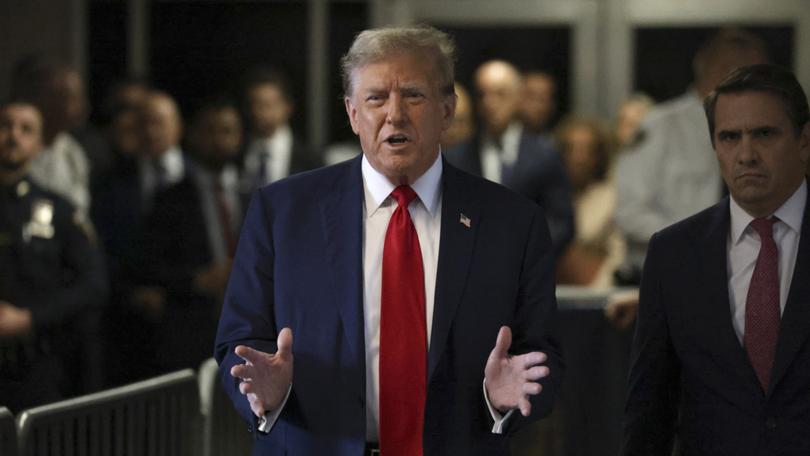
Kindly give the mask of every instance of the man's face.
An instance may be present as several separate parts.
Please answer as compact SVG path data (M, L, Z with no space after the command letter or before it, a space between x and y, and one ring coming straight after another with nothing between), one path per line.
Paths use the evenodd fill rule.
M521 104L521 114L524 122L532 129L538 131L546 130L556 109L555 94L556 90L555 83L551 78L543 74L537 73L526 75L524 82L524 87L523 98Z
M751 215L757 217L767 216L780 207L792 194L803 180L810 152L810 124L806 124L797 136L783 102L779 97L766 92L746 91L740 93L719 95L715 110L714 144L723 177L732 196L742 208Z
M42 119L37 109L31 105L23 104L11 104L0 110L0 170L16 171L29 162L42 149Z
M522 89L518 74L507 66L498 62L487 64L480 68L476 74L475 82L479 100L479 113L485 129L491 134L498 135L502 134L511 122L516 118L520 105Z
M272 84L259 84L249 90L248 95L249 112L252 126L255 135L261 137L268 137L273 135L276 129L284 125L288 122L292 112L292 107L289 102L285 97L280 88Z
M351 95L345 98L345 105L353 131L359 136L362 149L373 168L387 177L394 184L411 183L423 174L433 163L438 155L440 135L450 126L455 108L455 96L442 93L440 76L431 59L421 54L403 53L390 56L384 60L357 68L351 74Z
M196 148L196 152L200 154L208 161L222 164L235 159L240 149L242 133L241 121L238 112L233 108L227 108L209 110L201 114L193 130L192 137Z
M142 114L142 123L144 130L144 153L147 157L155 158L165 153L171 148L179 144L182 133L182 129L179 114L176 106L172 100L162 95L150 95L144 103Z

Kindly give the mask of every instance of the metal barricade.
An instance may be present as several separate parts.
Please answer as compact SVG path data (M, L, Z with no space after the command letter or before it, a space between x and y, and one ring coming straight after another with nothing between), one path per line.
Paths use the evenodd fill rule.
M8 455L12 456L17 454L17 435L14 417L8 409L4 407L0 407L0 455Z
M199 396L196 377L191 368L121 387L26 410L20 414L17 421L19 436L19 451L21 456L147 456L189 456L199 454L200 429Z
M235 410L229 398L221 386L218 368L215 360L212 358L205 361L199 369L199 384L201 409L203 418L203 451L202 456L229 456L250 455L252 446L252 437L247 428L247 424Z

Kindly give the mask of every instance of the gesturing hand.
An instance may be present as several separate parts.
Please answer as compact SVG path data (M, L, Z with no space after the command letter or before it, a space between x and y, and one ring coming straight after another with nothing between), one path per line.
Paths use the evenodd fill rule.
M510 328L506 326L502 326L499 331L495 346L488 359L485 368L485 383L490 404L496 409L503 413L518 407L523 416L528 416L531 410L529 396L539 394L543 388L537 381L549 375L549 367L539 365L547 361L547 356L541 352L532 352L512 357L508 353L512 340L512 334Z
M257 417L261 417L269 410L273 410L279 406L285 397L292 379L293 370L292 339L292 331L288 328L283 328L278 335L277 342L278 351L273 355L240 345L235 348L235 354L245 360L245 364L236 365L231 368L231 375L241 380L239 388L241 393L247 397L252 411Z

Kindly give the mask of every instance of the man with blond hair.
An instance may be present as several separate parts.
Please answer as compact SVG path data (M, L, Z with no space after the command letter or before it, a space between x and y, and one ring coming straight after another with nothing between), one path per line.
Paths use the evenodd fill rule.
M283 180L255 192L245 220L220 320L216 350L223 382L238 411L258 434L254 454L345 455L508 455L508 435L527 421L549 414L561 378L562 362L551 332L556 308L549 232L540 207L495 184L462 172L444 162L438 142L454 116L452 41L443 32L427 27L374 29L359 33L343 62L345 107L354 132L359 136L363 154L354 160Z

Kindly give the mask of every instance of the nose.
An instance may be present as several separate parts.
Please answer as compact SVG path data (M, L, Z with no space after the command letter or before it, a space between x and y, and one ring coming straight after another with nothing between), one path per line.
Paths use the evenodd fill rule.
M756 164L758 161L758 154L751 139L750 135L744 134L739 144L739 147L737 155L737 159L740 164Z
M387 122L393 125L399 125L403 123L407 117L405 111L405 106L401 94L395 93L390 96L388 101Z

